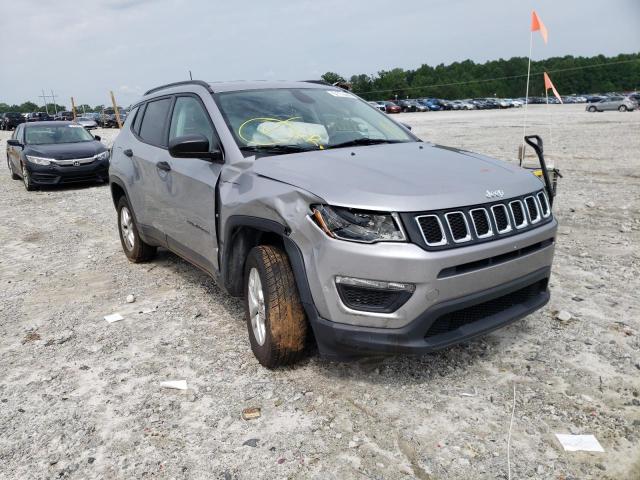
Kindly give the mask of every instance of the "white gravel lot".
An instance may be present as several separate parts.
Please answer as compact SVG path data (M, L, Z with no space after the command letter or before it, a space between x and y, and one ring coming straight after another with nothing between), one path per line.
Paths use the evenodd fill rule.
M108 186L95 186L26 192L21 183L10 179L5 160L6 132L0 132L0 479L74 478L245 479L303 478L326 479L507 479L507 439L515 384L516 400L511 445L511 479L640 479L640 112L588 114L581 105L530 107L530 133L540 133L548 141L548 154L563 172L555 209L560 223L550 303L545 309L480 340L421 358L395 357L334 364L312 355L295 368L267 371L259 365L250 352L241 302L224 294L206 275L165 250L150 264L129 264L121 250ZM485 153L506 160L513 159L522 134L522 110L402 114L394 117L411 125L422 139ZM553 433L595 434L606 453L564 452ZM186 379L187 391L164 389L161 381ZM247 407L261 407L262 417L245 422L240 412ZM102 316L119 311L126 319L109 325ZM109 144L116 130L97 131ZM555 318L560 309L572 315L566 322ZM555 125L550 143L548 121ZM136 302L125 302L132 293Z

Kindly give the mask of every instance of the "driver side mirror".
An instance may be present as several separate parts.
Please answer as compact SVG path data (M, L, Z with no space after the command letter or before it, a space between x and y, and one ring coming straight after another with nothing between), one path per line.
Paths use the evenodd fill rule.
M193 158L208 159L214 161L223 161L222 151L218 148L210 149L209 141L204 135L186 135L184 136L176 137L169 142L168 149L170 156L177 158Z
M11 139L7 140L7 145L17 147L23 147L23 145L19 140L15 139Z
M94 138L95 140L100 141L101 141L101 137L97 135L95 135Z

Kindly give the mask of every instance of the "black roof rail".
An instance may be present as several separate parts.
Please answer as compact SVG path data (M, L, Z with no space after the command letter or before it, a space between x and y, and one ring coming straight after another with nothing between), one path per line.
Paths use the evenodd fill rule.
M211 87L207 82L200 80L188 80L166 84L158 87L153 88L147 91L143 95L145 96L158 91L168 88L184 85L198 85L203 87L207 89L210 93L214 93Z

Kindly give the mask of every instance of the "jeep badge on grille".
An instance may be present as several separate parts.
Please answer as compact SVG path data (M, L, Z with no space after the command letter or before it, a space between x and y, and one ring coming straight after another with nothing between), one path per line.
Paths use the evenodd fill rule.
M495 198L503 198L504 196L504 191L502 190L486 190L485 196L490 199Z

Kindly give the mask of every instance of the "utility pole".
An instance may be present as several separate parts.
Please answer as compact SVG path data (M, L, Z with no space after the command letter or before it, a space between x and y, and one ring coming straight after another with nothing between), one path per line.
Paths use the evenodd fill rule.
M71 105L73 117L74 122L76 119L76 109L74 99L75 98L71 97Z
M52 89L51 92L51 97L53 102L55 114L57 115L57 107L56 100L55 100L57 96L54 93Z
M42 89L42 95L38 97L41 98L43 98L44 103L46 112L48 115L48 105L47 98L48 98L45 94L44 89Z
M122 126L122 125L119 112L115 98L113 91L110 91L110 94L114 111L119 130L120 128L121 130Z

